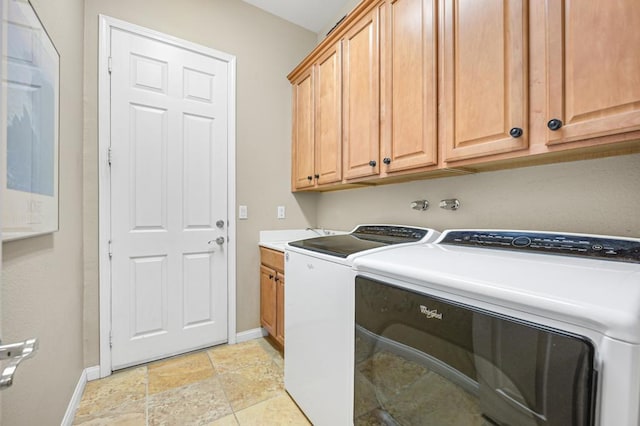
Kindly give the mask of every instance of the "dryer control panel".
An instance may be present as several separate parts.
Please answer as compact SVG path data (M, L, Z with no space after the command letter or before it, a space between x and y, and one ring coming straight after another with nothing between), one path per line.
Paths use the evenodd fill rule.
M444 244L513 250L593 258L626 262L640 263L640 239L613 238L604 236L591 235L544 233L540 232L520 231L464 230L451 230L444 233L437 243Z

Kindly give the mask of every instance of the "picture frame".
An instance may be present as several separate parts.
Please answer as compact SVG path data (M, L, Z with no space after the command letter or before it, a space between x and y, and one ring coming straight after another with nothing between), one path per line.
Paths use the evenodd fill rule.
M4 51L2 57L2 100L3 104L2 131L2 158L0 195L2 200L2 240L7 241L55 232L59 229L59 93L60 55L29 0L7 0L3 20Z

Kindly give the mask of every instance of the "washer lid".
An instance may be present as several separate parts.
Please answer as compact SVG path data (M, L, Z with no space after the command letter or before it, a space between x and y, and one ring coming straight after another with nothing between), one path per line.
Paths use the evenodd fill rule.
M454 300L456 295L588 328L613 338L633 343L640 343L640 264L512 251L489 250L481 248L440 244L420 244L387 249L382 253L373 253L355 260L354 267L358 273L369 273L407 283L429 294L429 288L449 294Z
M425 242L436 236L433 230L424 228L396 225L359 225L350 234L340 235L325 236L291 242L287 243L291 246L322 253L346 259L349 255L390 245L406 243L416 243L421 241Z

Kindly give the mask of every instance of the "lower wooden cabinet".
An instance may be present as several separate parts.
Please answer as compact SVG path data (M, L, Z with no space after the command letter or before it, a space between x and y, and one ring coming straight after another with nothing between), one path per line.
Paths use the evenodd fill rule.
M260 247L261 258L260 275L260 319L262 327L284 348L284 286L285 282L284 275L284 253L262 247Z

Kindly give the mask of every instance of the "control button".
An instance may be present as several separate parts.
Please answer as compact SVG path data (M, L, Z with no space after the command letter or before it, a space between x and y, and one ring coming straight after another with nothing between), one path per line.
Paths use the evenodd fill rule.
M613 250L609 250L605 252L605 254L610 255L615 255L619 254L615 251Z
M603 250L604 247L602 245L598 244L593 244L591 248L595 251L599 251Z
M527 237L523 236L519 236L514 239L511 243L513 246L518 247L526 247L530 245L531 243L531 239Z

